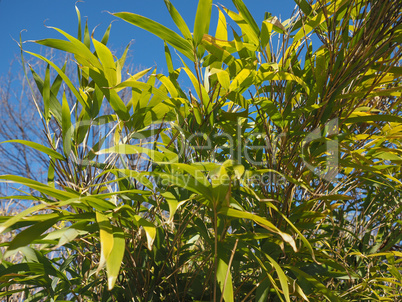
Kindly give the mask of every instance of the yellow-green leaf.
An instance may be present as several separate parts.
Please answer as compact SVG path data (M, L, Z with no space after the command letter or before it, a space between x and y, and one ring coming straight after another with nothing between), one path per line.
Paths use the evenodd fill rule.
M145 17L136 14L125 12L118 13L114 13L113 15L122 19L134 25L144 29L152 33L157 36L171 45L183 54L188 58L193 61L195 60L191 43L183 38L173 31L158 23Z
M113 248L114 243L113 232L113 228L109 221L109 219L104 215L98 212L96 212L96 219L99 227L100 233L100 237L99 235L101 247L101 255L98 268L98 272L105 264L106 263Z
M113 227L113 247L111 251L107 260L106 264L108 279L108 290L112 290L115 284L117 278L119 274L120 268L122 263L125 250L125 243L124 232L122 228Z
M192 40L192 35L187 25L179 13L172 4L169 0L164 0L165 2L165 4L173 20L178 28L181 32L185 39Z
M212 7L212 0L199 0L196 14L193 34L194 32L194 39L195 45L199 45L201 41L204 34L208 34L208 33L210 22Z
M218 39L226 41L228 40L227 25L225 16L222 11L218 8L219 12L219 17L216 31L215 36L216 39Z
M63 93L62 102L62 129L63 149L64 153L66 157L69 157L71 149L71 119L69 106L66 97L65 92Z
M109 85L109 87L114 86L117 84L117 75L116 64L115 64L113 56L110 50L103 44L97 41L96 39L92 38L92 41L96 51L96 53L99 58L102 65L105 76L108 81Z
M55 159L57 159L64 160L64 159L63 155L52 149L37 143L31 141L17 140L10 140L6 141L0 142L0 144L7 143L19 143L27 146L42 152L50 156Z

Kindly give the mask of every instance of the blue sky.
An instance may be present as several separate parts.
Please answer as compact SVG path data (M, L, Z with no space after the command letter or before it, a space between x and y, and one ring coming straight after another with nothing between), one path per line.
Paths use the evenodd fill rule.
M1 43L0 52L0 76L8 71L10 62L14 59L19 60L19 49L13 38L18 41L20 30L28 30L22 34L23 41L47 38L64 38L54 30L46 28L44 24L57 27L75 36L77 32L77 19L74 5L76 0L0 0L0 39ZM100 39L110 22L117 19L108 13L126 11L136 13L152 19L174 30L177 30L168 13L163 0L120 0L116 1L96 0L88 0L77 4L83 20L87 18L90 32L96 25L95 37ZM113 23L108 46L119 54L128 43L132 42L129 62L138 67L149 67L157 65L160 71L166 68L164 62L163 42L158 38L147 32L120 20ZM289 18L295 5L294 0L243 0L259 24L262 22L265 10L283 19ZM191 29L193 24L198 0L171 0L172 3L181 14ZM40 48L33 43L24 43L24 49L40 53ZM235 10L232 0L220 0L213 2ZM215 32L215 21L217 17L217 9L214 7L212 15L211 32Z

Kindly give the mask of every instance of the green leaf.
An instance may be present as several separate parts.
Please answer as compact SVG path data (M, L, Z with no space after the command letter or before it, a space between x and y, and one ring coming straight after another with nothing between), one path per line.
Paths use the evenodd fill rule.
M223 254L224 253L218 253L218 264L217 268L216 277L218 283L223 294L224 301L227 302L234 301L234 295L233 286L232 275L230 271L230 268L228 264L229 260L228 261L228 256ZM218 246L218 250L222 250Z
M87 103L82 97L79 92L72 83L68 76L59 68L52 62L46 58L38 54L33 53L28 51L25 51L28 53L46 62L54 68L62 78L67 85L87 112L91 112Z
M84 40L83 42L85 46L89 49L91 48L90 41L90 35L88 27L88 21L87 19L85 23L84 36Z
M195 179L189 175L177 174L168 173L152 172L155 177L159 177L161 181L163 181L166 183L170 183L176 186L189 190L210 201L214 200L211 193L211 188L206 186Z
M76 12L77 14L78 24L78 28L77 37L79 41L82 41L82 36L81 19L81 15L79 10L77 6L75 5Z
M199 99L201 100L204 107L207 111L207 113L209 113L211 109L212 106L209 101L209 97L208 93L204 87L205 86L201 85L196 77L191 71L188 67L183 67L179 70L184 70L190 79L193 85L193 86L197 93Z
M308 16L311 13L312 9L309 3L305 0L294 0L295 2L300 8L304 14Z
M110 24L106 30L101 40L101 43L105 45L107 45L107 43L109 39L110 32L112 24Z
M45 204L40 204L33 206L29 207L23 211L20 212L16 214L16 215L9 218L3 223L0 226L0 234L2 233L10 227L14 225L14 224L18 222L25 217L36 211L42 210L42 209L47 207L49 205Z
M254 19L242 0L233 0L233 2L235 5L241 16L252 29L255 34L258 37L260 35L260 31L258 26Z
M0 142L0 144L7 143L17 143L22 144L37 150L46 154L55 159L64 160L65 158L59 153L50 148L44 146L40 144L34 142L22 140L10 140L6 141Z
M123 53L123 54L119 60L119 64L122 69L125 63L126 59L126 58L130 45L131 44L128 44L125 49Z
M173 31L158 23L145 17L136 14L125 12L121 12L119 13L114 13L113 15L122 19L134 25L144 29L152 33L168 43L188 58L193 61L195 60L192 49L191 43L183 38Z
M282 290L286 301L289 302L291 301L290 298L288 281L287 277L284 272L280 265L271 257L266 253L265 254L265 255L268 259L270 263L274 268L277 273Z
M50 105L50 68L49 63L46 68L46 70L43 88L43 92L44 110L44 116L46 123L48 123L50 119L49 109Z
M224 207L218 212L221 214L225 215L229 217L245 219L249 219L260 225L266 229L272 232L276 233L281 236L284 241L290 244L295 252L297 251L296 243L295 242L293 238L288 234L281 231L274 225L271 222L264 218L257 215L251 213L230 208L226 207Z
M112 290L115 284L117 278L119 274L120 268L122 263L125 250L125 243L124 232L122 228L113 227L113 247L110 253L106 264L108 279L108 290Z
M245 43L249 41L255 45L259 45L259 30L257 25L255 29L253 29L253 25L251 25L245 20L245 16L236 13L228 9L222 5L221 5L223 9L233 21L235 21L240 28L241 28L242 34L249 40L245 41ZM252 19L251 15L250 16Z
M55 94L53 95L56 96L57 96L63 80L59 74L58 74L55 79L51 87L51 94ZM65 73L66 68L67 64L67 60L66 60L61 70ZM52 112L52 107L50 104L50 109ZM51 95L49 96L52 97ZM58 101L57 103L59 103Z
M293 74L287 72L281 71L275 71L277 72L269 71L266 72L259 70L257 74L258 77L260 82L268 81L281 80L295 81L303 87L307 94L310 94L310 90L306 83L299 77Z
M101 150L96 153L99 154L111 153L124 154L138 154L142 153L148 155L153 161L158 162L164 162L165 157L162 153L155 150L150 149L133 145L123 144L119 144L121 145L116 145L110 148Z
M165 53L165 57L169 74L172 74L174 71L172 59L170 51L168 46L165 41L164 45Z
M47 180L49 186L55 188L54 177L55 173L54 166L54 160L51 159L49 163L48 173Z
M79 235L80 235L80 231L76 230L78 229L70 228L66 228L68 229L63 229L58 243L57 246L58 247L64 246L66 244L72 241Z
M56 189L52 187L31 179L19 176L13 175L0 175L0 180L3 180L3 182L12 182L21 184L43 193L53 197L60 200L66 201L70 199L75 199L79 198L79 197L78 193L73 193ZM85 198L89 198L87 197L82 197Z
M68 42L63 40L49 39L40 40L34 41L38 44L66 51L74 54L82 58L86 62L85 66L90 67L101 69L102 67L95 55L90 51L87 46L80 41L60 29L53 27L48 27L54 29L66 37L70 42Z
M39 222L17 234L14 238L10 243L8 247L7 251L4 256L6 258L16 252L20 248L26 246L39 237L43 233L48 229L53 226L56 222L60 220L60 217L57 217Z
M282 23L281 23L277 17L272 17L262 22L267 27L270 34L274 30L279 33L284 34L288 33L287 32L286 29Z
M344 3L349 3L349 0L332 0L328 6L323 7L317 14L308 16L307 20L304 21L302 26L296 34L293 39L293 43L294 47L301 39L307 39L308 35L315 29L328 20L329 16L335 13L341 8L342 8ZM309 9L303 4L305 10Z
M306 285L308 285L307 289L306 286L301 286L304 290L305 291L310 291L312 288L314 292L319 292L325 296L332 302L345 302L347 301L343 299L334 294L331 290L325 287L316 277L312 276L311 276L298 268L294 266L289 266L285 267L287 268L294 272L298 279L304 281Z
M371 114L369 115L361 116L346 118L343 122L348 124L373 122L389 122L402 123L402 118L398 116L394 115L387 115Z
M116 86L113 88L119 90L120 88L127 87L132 87L126 83L128 83L135 82L147 74L152 68L153 67L146 69L139 72L129 77L125 82L121 83L121 85Z
M106 78L109 84L108 87L115 86L117 83L117 74L116 67L113 56L110 50L103 44L97 41L96 39L92 38L92 41L96 51L97 55L99 58L102 64L103 70Z
M71 119L69 106L64 91L62 101L62 133L63 147L64 155L68 158L70 154L71 150L71 136L72 132L71 125Z
M90 77L93 79L110 104L113 109L121 120L125 121L129 120L130 116L125 104L120 97L115 89L108 89L109 85L107 80L104 75L95 71L91 69L89 72Z
M248 69L244 68L239 72L230 84L229 88L228 86L229 91L232 91L240 89L240 90L251 85L252 84L251 79L254 77L255 73L253 70Z
M138 89L149 92L160 99L160 101L164 100L168 98L168 96L165 89L157 88L152 85L135 80L129 79L119 84L114 87L112 87L112 90L116 90L118 91L123 88L126 87L138 88ZM147 99L147 106L149 102Z
M157 78L166 88L170 94L170 95L172 98L176 98L179 96L179 92L172 81L167 77L161 74L157 76Z
M180 207L183 204L188 200L183 200L179 202L175 196L172 193L168 192L164 192L160 194L165 198L165 199L168 204L169 208L169 218L168 222L173 222L174 216L176 212Z
M207 178L204 174L206 171L203 166L185 164L183 163L173 163L168 165L174 170L172 171L177 171L181 173L187 173L191 175L194 179L202 185L205 186L209 186L209 182Z
M202 39L204 34L208 34L210 22L212 7L212 0L199 0L196 14L193 33L194 33L194 42L197 47L200 43Z
M269 25L266 21L263 21L261 29L260 40L261 38L261 45L264 49L270 41L271 31L272 30ZM270 53L270 48L268 44L267 51L269 55Z
M227 24L225 16L222 11L218 8L219 12L219 17L216 31L215 36L216 39L221 39L219 40L227 41L228 39Z
M99 237L101 246L101 259L100 257L99 265L97 271L99 271L105 264L108 260L111 253L114 245L113 228L109 221L108 217L98 212L96 212L96 220L98 224L100 233Z
M153 243L155 239L156 235L156 228L153 224L142 217L138 215L135 215L134 218L140 226L142 226L145 231L147 239L147 246L149 250L152 250Z
M179 13L172 4L169 0L164 0L166 6L173 20L178 28L181 32L184 37L185 38L191 41L192 39L192 35L187 25Z
M52 86L50 93L49 111L50 111L58 122L61 123L61 106L56 96L57 96L58 90L61 84L62 80L62 79L59 74L55 80ZM44 82L42 78L33 70L31 66L30 65L30 69L38 89L43 97L43 92ZM62 72L65 72L66 65L65 63L62 69Z
M226 70L217 69L213 68L210 72L211 75L216 74L218 79L219 84L225 89L228 90L230 85L230 76Z

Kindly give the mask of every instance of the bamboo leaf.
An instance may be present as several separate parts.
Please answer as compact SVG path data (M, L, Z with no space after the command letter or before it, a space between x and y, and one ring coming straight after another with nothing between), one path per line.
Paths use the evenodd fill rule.
M250 41L251 43L255 45L259 45L259 30L257 25L255 30L254 28L253 30L253 26L248 23L245 19L243 15L238 14L228 9L222 5L221 5L223 9L233 21L235 21L240 28L241 28L242 34L246 36L248 40L244 42L246 42ZM250 16L252 19L251 15Z
M191 41L192 39L192 35L187 25L179 13L175 8L172 3L168 0L164 0L166 6L173 20L178 28L182 34L186 39Z
M226 70L217 69L213 68L210 72L210 75L216 74L220 85L227 90L229 89L230 83L230 76Z
M106 30L101 40L101 43L105 45L107 45L107 43L109 39L110 32L112 24L110 24Z
M57 96L63 80L62 79L60 75L58 74L53 82L53 83L51 87L51 94L55 94L53 95L56 96ZM61 70L65 73L67 64L67 60L66 60ZM52 110L52 106L50 104L50 110ZM52 97L51 95L49 96Z
M188 67L183 67L179 70L184 70L190 79L193 85L193 86L197 93L198 97L201 101L204 107L207 111L209 114L211 107L211 105L209 101L209 97L208 93L204 87L205 86L201 85L196 77L191 71Z
M72 131L71 126L71 119L69 106L64 91L62 101L62 131L63 147L64 155L68 158L70 154L71 150L71 135Z
M310 90L306 83L299 77L293 74L287 72L281 71L272 72L270 71L266 72L262 71L263 72L259 71L257 74L258 77L261 82L267 81L282 80L295 81L303 87L307 94L310 94Z
M312 9L309 3L305 0L294 0L295 2L300 8L303 12L304 14L308 16L312 11Z
M213 37L209 36L204 36L203 40L202 42L207 51L214 55L220 62L224 62L226 65L231 66L235 61L236 63L236 58L228 51L219 46L219 41Z
M172 98L177 98L179 95L179 93L177 89L169 78L161 74L157 76L157 79L165 86L169 93Z
M110 253L106 264L108 279L108 289L111 290L113 289L117 278L119 274L121 265L122 263L125 250L125 243L124 232L122 228L113 227L113 247Z
M46 68L46 70L43 88L43 92L44 110L44 116L46 123L48 123L50 119L49 109L50 105L50 68L49 63Z
M107 80L103 74L99 73L94 70L90 70L89 74L92 79L94 79L95 82L110 104L113 109L119 117L121 119L126 122L130 117L130 115L124 103L118 94L116 90L112 89L109 89L109 84Z
M76 238L81 234L82 234L82 230L81 232L76 229L72 228L68 228L61 231L63 231L59 239L59 241L56 247L60 247L63 246L72 241Z
M52 86L50 93L49 111L50 111L59 123L61 123L61 106L56 96L57 96L58 90L61 84L62 80L61 76L59 75L58 75L55 80ZM44 82L42 78L30 67L30 69L38 89L43 97L43 92ZM62 69L62 70L64 74L65 70L66 64L65 63Z
M76 12L77 14L78 24L78 28L77 37L79 41L82 41L82 36L81 19L81 15L79 10L77 6L75 5Z
M325 296L331 301L336 302L345 302L347 301L343 299L334 294L331 290L325 287L316 277L312 276L293 266L289 267L286 267L295 273L298 278L304 281L308 284L309 288L307 289L314 288L314 291L317 291L321 293ZM302 288L304 287L303 285Z
M278 275L279 281L280 282L283 293L287 302L290 302L290 295L288 281L287 277L284 272L280 265L271 257L267 254L265 252L265 255L268 259L270 263L274 268Z
M250 83L251 85L250 81L246 82L246 80L251 78L253 75L252 70L248 69L243 69L240 73L239 72L235 78L234 78L229 87L229 91L233 91L238 89L242 89L245 87L251 86L247 83ZM246 84L243 83L247 82L246 83Z
M98 271L105 265L108 260L111 253L114 245L113 228L109 221L108 217L98 212L96 212L96 220L98 224L100 233L99 237L101 246L101 257L99 261L99 265L97 271Z
M25 217L36 211L38 211L48 206L47 204L39 204L34 206L33 206L26 209L9 218L3 223L0 226L0 234L2 233L10 227L14 225L14 224L18 222Z
M89 49L91 48L90 42L91 40L89 31L88 26L88 20L86 20L85 24L84 33L84 37L83 42L85 46Z
M80 41L60 29L53 27L48 27L57 31L66 37L70 42L70 43L66 41L62 40L51 39L47 39L35 41L38 44L62 50L75 54L84 59L88 67L92 67L96 68L101 69L102 67L95 55L90 51L87 46Z
M4 256L6 258L17 252L19 248L26 246L39 237L43 233L48 229L53 226L56 222L60 220L60 217L41 221L26 229L17 234L14 238L10 243Z
M114 86L117 84L117 74L116 67L113 56L110 50L103 44L97 41L96 39L92 38L92 41L96 51L97 55L99 58L102 64L103 69L105 76L108 81L109 87Z
M172 59L170 51L168 46L165 41L164 46L165 44L164 50L165 48L165 57L169 74L172 74L174 71Z
M67 85L71 90L81 104L85 109L87 112L91 112L90 111L89 107L86 101L82 98L79 92L72 83L68 76L59 68L52 62L46 58L38 54L36 54L28 51L26 52L46 62L54 68L62 78Z
M402 123L402 118L398 116L392 115L387 115L371 114L369 115L359 116L355 117L351 117L344 120L344 123L351 124L358 123L379 122L389 122Z
M234 295L233 286L232 275L230 269L228 265L228 259L227 255L223 255L223 253L218 253L218 263L216 275L216 278L219 285L225 302L235 301L234 300ZM218 245L218 250L222 250L219 247Z
M153 224L142 217L138 215L135 215L134 217L139 225L142 226L145 231L147 239L147 246L149 250L152 250L152 248L156 235L156 228Z
M107 149L104 149L97 152L97 154L113 153L122 154L137 154L142 153L148 155L153 161L158 162L164 162L165 156L161 152L154 150L146 148L133 145L124 144L120 144Z
M235 5L241 16L251 28L257 37L260 36L260 31L258 26L251 14L242 0L233 0L233 2Z
M216 31L215 36L216 39L221 39L219 40L227 41L228 39L227 24L225 16L223 12L218 8L219 13L219 17Z
M264 218L254 214L234 209L226 207L223 207L220 211L220 213L225 215L229 217L254 220L253 221L270 231L276 233L281 236L284 241L290 244L295 252L298 250L296 246L296 244L293 238L288 234L281 231L274 225L269 221Z
M7 143L17 143L25 145L39 151L44 153L55 159L63 160L65 159L64 156L50 148L44 146L40 144L34 142L22 140L10 140L6 141L0 142L0 144Z
M199 0L196 14L193 33L194 33L194 42L196 46L200 44L204 34L208 34L210 22L212 7L212 0Z
M121 12L119 13L114 13L113 15L122 19L132 24L148 31L152 33L168 43L191 60L194 61L194 57L192 49L191 43L183 38L173 31L158 23L145 17L136 14L125 12Z

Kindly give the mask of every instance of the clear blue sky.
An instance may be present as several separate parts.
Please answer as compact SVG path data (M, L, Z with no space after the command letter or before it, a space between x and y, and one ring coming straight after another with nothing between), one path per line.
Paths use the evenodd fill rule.
M74 5L76 0L0 0L0 76L8 71L10 62L19 54L19 48L12 38L18 40L20 31L26 29L22 36L23 41L47 38L65 38L53 30L46 28L44 24L57 27L75 36L77 32L77 19ZM115 1L97 0L88 0L77 4L84 21L87 17L90 31L99 24L94 36L100 39L110 22L117 19L107 12L117 12L126 11L136 13L152 19L174 30L177 30L168 13L163 0L119 0ZM136 66L149 67L157 64L159 69L166 69L164 62L163 42L159 39L139 28L120 20L113 23L108 47L119 52L132 40L130 62ZM259 24L263 21L264 12L267 11L279 17L283 20L289 18L295 5L294 0L243 0ZM171 0L172 3L181 14L192 30L198 0ZM216 0L215 4L219 3L231 9L235 10L231 0ZM25 43L24 49L37 52L41 50L33 43ZM215 31L215 21L217 17L217 9L214 7L212 15L211 33Z

